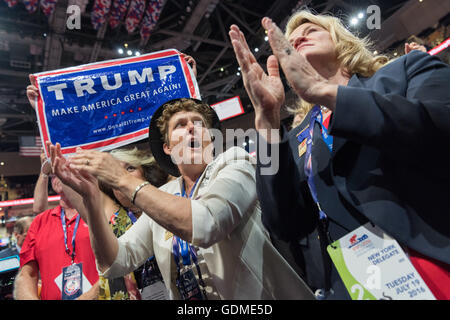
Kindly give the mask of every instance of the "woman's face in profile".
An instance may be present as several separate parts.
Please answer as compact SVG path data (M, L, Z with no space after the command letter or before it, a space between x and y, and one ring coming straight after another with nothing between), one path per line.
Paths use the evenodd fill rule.
M143 170L141 166L136 167L126 162L122 161L120 161L122 167L126 169L128 173L129 174L141 179L145 180L145 178ZM123 207L130 209L134 206L128 198L120 191L116 189L113 189L113 191L114 195Z
M335 46L330 34L327 30L320 26L309 22L300 25L289 35L288 40L295 50L305 56L305 57L313 66L315 62L327 63L334 61L336 57Z

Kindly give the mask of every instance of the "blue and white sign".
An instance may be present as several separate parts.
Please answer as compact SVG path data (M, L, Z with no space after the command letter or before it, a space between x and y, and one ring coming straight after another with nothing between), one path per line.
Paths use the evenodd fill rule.
M187 97L200 98L197 82L190 68L178 50L171 49L135 57L113 60L35 74L40 95L37 104L37 114L41 135L43 142L61 143L62 154L73 154L78 146L87 149L109 150L148 137L148 128L152 114L163 103L176 98Z

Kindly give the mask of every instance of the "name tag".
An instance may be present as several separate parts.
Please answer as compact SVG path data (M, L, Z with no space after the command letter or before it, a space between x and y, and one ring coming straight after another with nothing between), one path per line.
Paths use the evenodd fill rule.
M170 300L169 295L163 280L158 266L154 257L153 257L144 263L144 268L142 274L142 288L141 294L142 300Z
M390 237L379 228L369 223L360 227L328 246L327 250L345 286L353 300L435 300L435 298L396 240Z
M141 294L142 300L168 300L170 299L166 288L164 283L159 280L143 288Z
M73 300L79 297L83 293L82 286L82 263L77 264L73 264L67 267L63 268L62 275L62 300Z

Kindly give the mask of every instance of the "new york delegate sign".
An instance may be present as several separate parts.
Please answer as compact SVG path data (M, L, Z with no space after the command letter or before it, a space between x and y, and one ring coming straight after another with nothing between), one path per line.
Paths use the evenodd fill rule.
M37 116L42 139L46 148L45 141L60 142L63 155L74 153L77 147L88 149L109 150L148 137L148 128L152 114L162 104L172 99L186 97L200 98L197 82L190 68L178 50L170 49L140 56L107 61L58 70L39 73L35 75L40 95L37 102Z

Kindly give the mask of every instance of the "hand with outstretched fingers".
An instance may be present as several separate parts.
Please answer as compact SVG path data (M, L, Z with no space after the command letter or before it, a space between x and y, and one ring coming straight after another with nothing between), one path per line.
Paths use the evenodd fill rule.
M126 169L122 167L121 163L107 152L101 152L94 150L85 150L78 147L76 153L68 159L70 168L82 171L85 171L94 176L108 185L114 188L118 186L121 178L125 177L129 174Z
M285 94L283 85L280 76L278 62L275 56L270 56L267 61L267 74L262 68L249 48L244 35L236 25L231 25L229 34L234 51L240 67L243 78L243 82L249 97L255 109L255 124L257 130L264 129L278 129L280 126L280 110L285 100Z
M279 63L285 75L287 80L291 87L297 94L302 99L310 103L322 105L327 107L332 110L334 109L338 86L330 83L327 79L320 75L308 61L305 56L294 49L282 32L270 18L265 17L262 21L262 25L268 32L269 42L273 52Z

